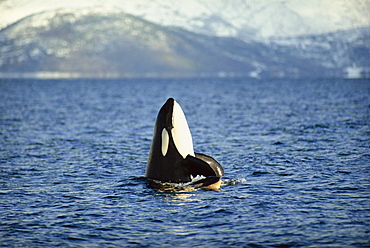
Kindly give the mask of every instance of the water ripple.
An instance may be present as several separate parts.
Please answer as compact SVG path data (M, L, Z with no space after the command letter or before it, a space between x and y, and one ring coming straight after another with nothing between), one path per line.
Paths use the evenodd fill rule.
M2 247L80 247L282 247L315 246L364 247L369 245L370 207L370 149L369 145L370 105L370 85L368 80L275 80L264 81L244 79L194 79L174 80L145 79L139 80L0 80L0 229ZM147 187L144 173L152 136L154 119L158 109L167 97L174 97L182 105L192 132L195 150L212 156L224 166L225 174L219 192L198 189L161 191Z

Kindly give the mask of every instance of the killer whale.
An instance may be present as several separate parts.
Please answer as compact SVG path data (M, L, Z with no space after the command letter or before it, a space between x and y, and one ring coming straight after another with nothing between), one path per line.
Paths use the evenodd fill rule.
M159 111L157 117L154 127L154 131L153 138L148 158L145 175L149 180L156 180L161 182L178 183L190 183L195 177L200 176L201 180L196 181L194 184L201 187L215 189L219 189L221 182L221 177L225 174L222 166L213 158L204 154L194 152L192 137L184 114L179 104L173 98L169 98Z

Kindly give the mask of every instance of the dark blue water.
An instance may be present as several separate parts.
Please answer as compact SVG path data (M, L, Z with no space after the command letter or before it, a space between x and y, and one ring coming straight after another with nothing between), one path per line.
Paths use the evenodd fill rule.
M303 246L326 247L370 247L370 80L294 80L203 79L165 80L161 79L129 80L2 80L0 85L0 247L145 247L298 247ZM225 170L224 182L220 191L161 192L148 188L143 178L157 112L168 97L174 97L184 109L193 137L195 151L211 155L221 163Z

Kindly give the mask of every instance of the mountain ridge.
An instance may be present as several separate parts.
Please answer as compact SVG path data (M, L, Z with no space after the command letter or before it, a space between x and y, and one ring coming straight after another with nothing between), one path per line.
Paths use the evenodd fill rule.
M366 28L323 35L315 35L290 38L273 38L260 41L248 41L231 37L217 37L195 33L176 27L162 26L118 10L106 10L99 8L77 9L58 9L29 16L0 31L0 73L32 73L47 72L64 73L68 75L107 75L111 77L151 76L247 76L260 78L269 77L346 77L346 70L351 67L362 68L360 74L370 66L366 56L369 52L370 29Z

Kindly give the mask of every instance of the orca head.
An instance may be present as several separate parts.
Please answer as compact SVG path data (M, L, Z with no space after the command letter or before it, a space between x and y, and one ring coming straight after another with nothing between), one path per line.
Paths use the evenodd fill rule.
M157 119L155 128L157 132L159 131L161 135L161 151L163 156L166 156L171 142L172 142L179 153L185 159L188 154L194 156L192 137L187 122L184 112L180 106L173 98L169 98L163 106L159 112Z
M162 180L179 181L188 181L189 179L186 171L180 168L180 164L188 155L195 156L193 146L192 137L183 111L179 104L172 98L169 98L159 111L155 125L153 139L148 161L146 172L146 177Z

